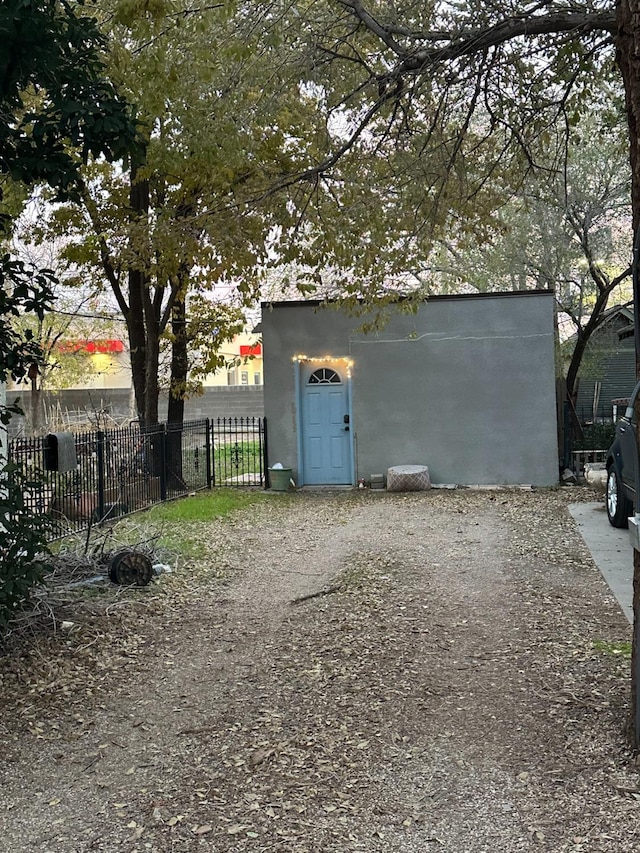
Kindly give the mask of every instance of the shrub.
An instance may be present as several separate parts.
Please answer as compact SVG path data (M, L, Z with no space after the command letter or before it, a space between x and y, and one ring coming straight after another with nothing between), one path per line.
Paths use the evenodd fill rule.
M597 423L583 425L584 438L580 439L576 439L573 446L573 450L607 450L612 443L615 433L615 423L611 422Z
M34 586L41 582L49 569L50 552L47 543L47 535L51 522L47 517L36 512L28 505L28 496L43 486L26 476L13 464L8 463L0 471L0 630L5 627L13 614L27 603Z

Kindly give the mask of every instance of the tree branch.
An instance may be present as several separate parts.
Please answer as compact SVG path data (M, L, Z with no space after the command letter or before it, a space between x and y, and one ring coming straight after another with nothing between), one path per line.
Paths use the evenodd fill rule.
M613 35L616 31L615 10L588 12L568 11L542 15L511 17L492 26L468 32L426 34L420 39L424 45L418 48L401 46L393 37L392 29L379 24L363 6L360 0L337 0L341 5L352 13L357 19L383 42L401 60L390 76L425 72L428 67L497 47L518 37L531 38L538 36L566 33L587 33L604 31Z
M124 317L127 318L130 308L120 286L120 281L106 240L104 236L105 230L102 223L98 208L84 180L80 180L79 185L79 191L86 210L98 240L101 261L104 272L111 287L119 307Z

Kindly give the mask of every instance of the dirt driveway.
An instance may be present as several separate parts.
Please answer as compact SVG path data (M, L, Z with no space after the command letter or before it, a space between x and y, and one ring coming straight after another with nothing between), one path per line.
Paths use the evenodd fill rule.
M0 850L13 853L123 853L207 851L474 853L637 851L640 844L640 778L622 736L628 688L628 661L620 654L630 629L593 563L566 509L567 502L594 497L583 491L480 492L458 491L394 495L352 492L275 495L232 519L198 526L209 552L197 580L186 568L151 587L116 596L115 588L86 601L73 629L43 639L1 661Z

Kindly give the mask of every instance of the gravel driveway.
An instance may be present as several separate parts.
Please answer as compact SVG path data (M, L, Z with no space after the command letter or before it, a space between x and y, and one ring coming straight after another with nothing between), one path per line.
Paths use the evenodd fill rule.
M569 502L594 499L593 492L577 491L435 491L403 495L368 492L314 492L272 496L231 519L199 525L196 534L207 546L207 558L142 590L86 593L77 606L73 630L28 638L1 660L0 850L13 853L123 853L207 851L469 853L529 851L635 853L640 845L640 778L622 734L627 706L630 628L593 563L566 508Z

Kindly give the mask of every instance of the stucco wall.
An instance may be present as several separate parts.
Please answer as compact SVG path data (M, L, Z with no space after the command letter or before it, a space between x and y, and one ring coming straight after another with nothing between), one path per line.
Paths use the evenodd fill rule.
M356 331L362 321L336 310L307 303L279 303L263 306L262 328L265 364L265 413L269 427L269 458L291 466L298 477L297 404L293 358L297 353L313 357L331 356L352 358L352 425L355 455L354 479L384 472L394 464L428 464L434 483L550 485L558 481L558 461L554 372L553 295L549 292L532 292L431 298L416 315L396 313L380 333L364 335Z

